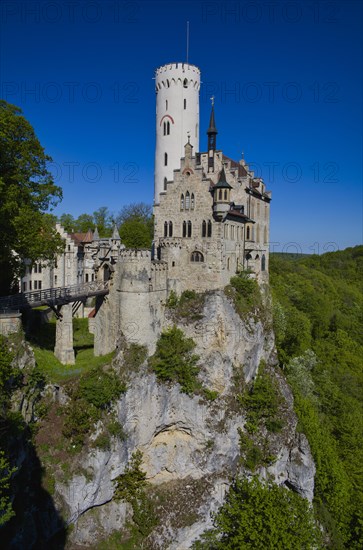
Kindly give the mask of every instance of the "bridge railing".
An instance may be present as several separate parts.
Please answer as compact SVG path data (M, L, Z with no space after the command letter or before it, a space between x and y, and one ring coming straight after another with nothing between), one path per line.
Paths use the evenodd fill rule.
M0 297L0 310L12 309L24 307L35 307L41 305L53 304L52 305L71 302L79 298L84 298L107 293L109 289L109 281L94 281L92 282L79 284L66 287L61 287L46 289L32 291L4 297Z

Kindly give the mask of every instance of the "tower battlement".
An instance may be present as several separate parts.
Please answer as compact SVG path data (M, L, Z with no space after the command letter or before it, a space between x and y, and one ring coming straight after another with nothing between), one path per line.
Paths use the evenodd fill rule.
M175 85L185 86L185 80L186 78L189 84L199 91L200 87L200 69L196 66L185 63L172 63L160 67L155 71L156 91L157 92L163 88L161 87L168 88Z
M119 256L122 261L129 261L150 260L151 262L151 251L147 249L124 249L120 251L120 255Z

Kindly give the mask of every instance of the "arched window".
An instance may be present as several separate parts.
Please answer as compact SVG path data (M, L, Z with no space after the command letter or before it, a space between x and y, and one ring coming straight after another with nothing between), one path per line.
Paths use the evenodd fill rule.
M166 131L167 135L170 135L170 121L167 121L166 126L167 124Z
M248 261L252 259L252 257L250 253L249 252L246 256L246 260Z
M260 228L258 224L256 227L256 242L259 243L260 241Z
M259 259L260 258L258 253L255 258L255 260Z
M168 224L165 220L164 225L164 237L167 237L168 233Z
M167 189L167 179L165 176L164 181L164 191L168 190Z
M260 213L260 204L261 203L257 202L257 217L259 217Z
M202 225L202 237L206 237L207 233L207 225L205 220L203 220Z
M182 232L184 239L187 235L187 224L185 220L183 223L183 232Z
M168 154L166 153L164 153L164 165L167 166L168 162Z
M165 109L168 110L168 100L165 100Z
M89 276L86 272L85 277L85 282L89 282Z
M224 192L224 200L228 200L228 192L226 189Z
M232 224L231 229L231 239L235 240L234 239L234 227Z
M188 87L188 80L185 78L183 82L183 87L186 88Z
M163 133L164 137L166 135L167 127L165 120L163 123Z
M212 223L209 219L208 224L208 229L207 236L210 237L212 236Z
M228 226L229 225L225 224L224 229L224 238L228 238Z
M261 271L265 271L266 267L266 259L264 254L262 255L261 264Z
M184 101L184 110L186 110L187 102L185 98Z
M222 198L222 190L219 190L219 193L218 200L220 200L221 202Z
M250 211L250 215L253 220L254 217L254 202L251 202Z
M190 209L190 196L189 191L187 191L185 197L185 209L188 210Z
M173 235L173 225L172 221L169 221L169 237L172 237Z
M190 221L188 221L187 226L187 233L189 239L192 235L192 222Z
M246 231L246 240L250 240L250 228L251 227L247 226Z
M184 210L184 194L181 195L180 204L180 209L183 210Z
M236 241L240 240L239 239L239 226L237 226L236 229Z
M191 196L191 210L194 210L195 204L195 200L194 193L192 193Z
M204 258L202 253L198 251L194 251L191 256L191 261L194 262L204 262Z

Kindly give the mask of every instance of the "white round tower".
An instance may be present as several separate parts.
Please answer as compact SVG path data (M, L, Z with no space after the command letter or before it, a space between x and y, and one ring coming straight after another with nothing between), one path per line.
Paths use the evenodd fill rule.
M159 194L166 189L166 181L173 180L173 170L180 167L180 158L184 156L184 146L187 142L189 135L194 154L199 151L199 101L200 79L200 68L186 63L173 63L159 67L155 72L156 95L156 141L155 166L154 203L159 204Z

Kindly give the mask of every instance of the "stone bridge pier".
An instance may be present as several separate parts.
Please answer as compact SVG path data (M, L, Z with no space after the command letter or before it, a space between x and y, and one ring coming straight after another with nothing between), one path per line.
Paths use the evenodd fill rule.
M54 353L60 362L65 365L71 365L75 364L75 355L73 345L73 332L72 309L72 303L61 306L59 312L60 316L56 323L56 339Z

